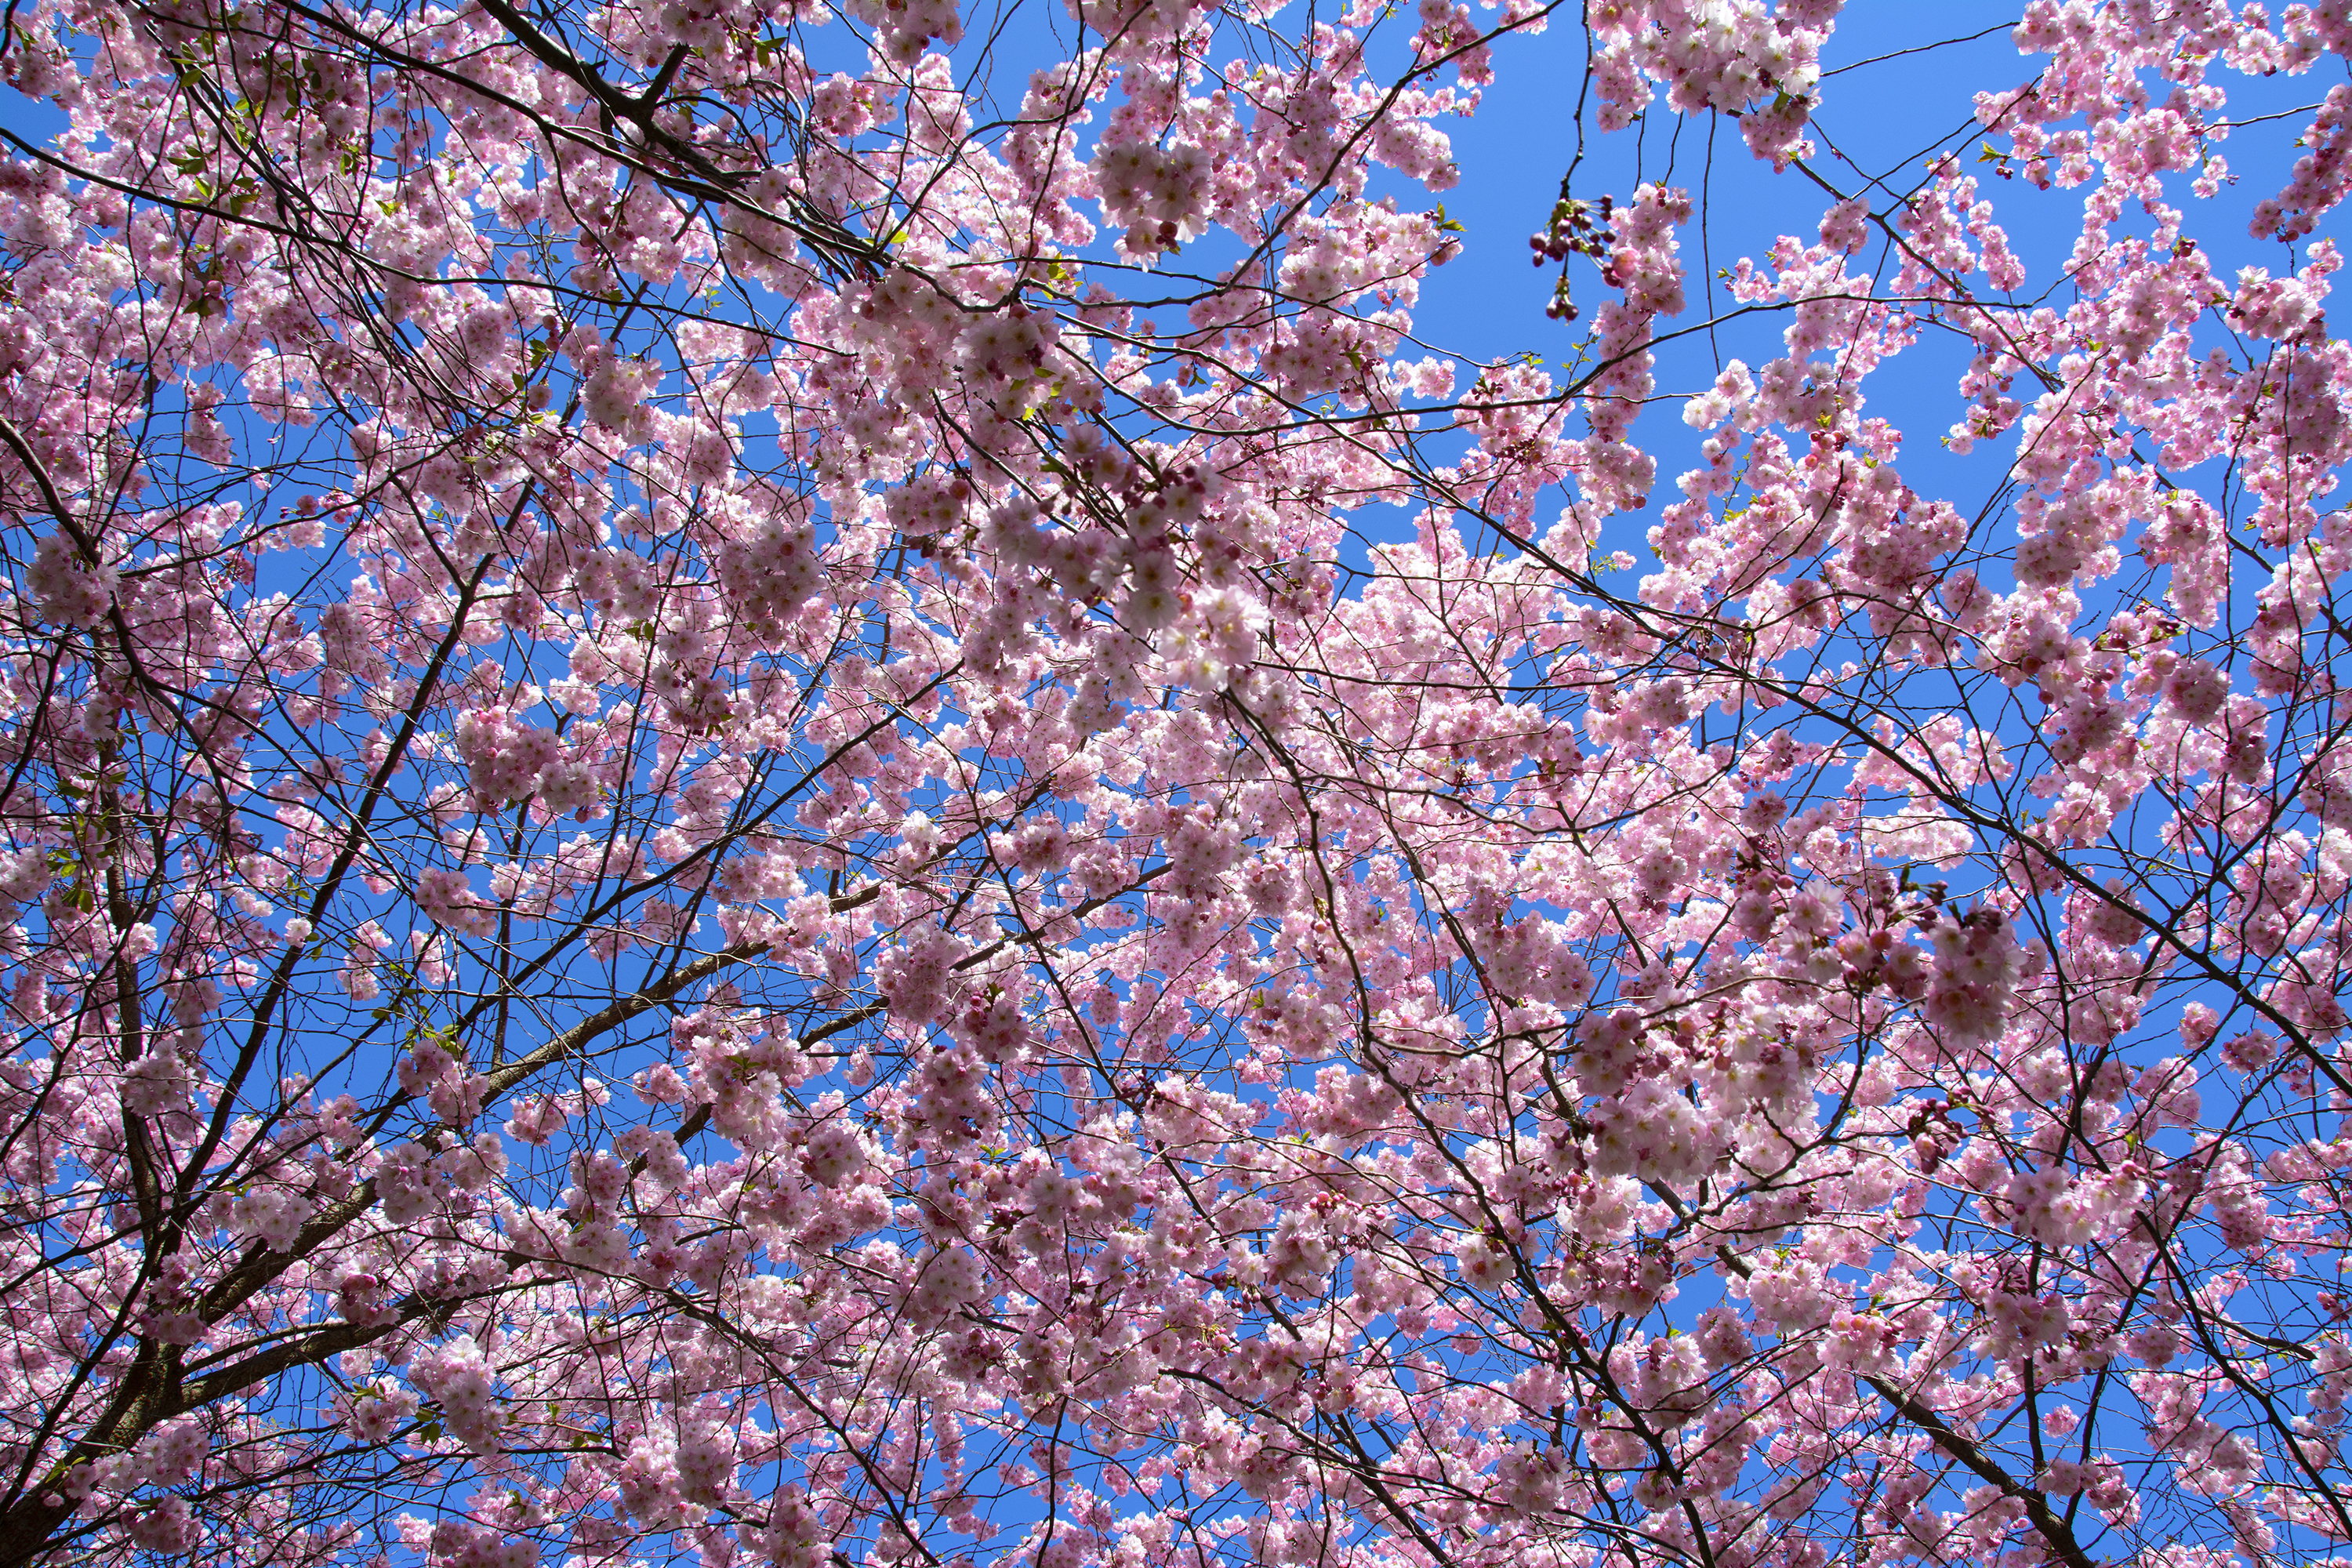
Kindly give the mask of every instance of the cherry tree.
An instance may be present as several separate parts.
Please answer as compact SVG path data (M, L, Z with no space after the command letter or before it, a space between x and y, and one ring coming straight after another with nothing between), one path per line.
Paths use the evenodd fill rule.
M2352 893L2351 603L2349 352L2327 329L2335 210L2352 188L2352 4L2030 0L1953 136L1876 163L1836 140L1835 0L1262 5L1173 0L346 4L15 0L0 40L10 85L65 129L0 132L0 866L1 1563L772 1564L779 1568L1825 1568L1829 1563L2217 1568L2350 1557L2347 895ZM1461 357L1413 335L1471 236L1439 204L1496 60L1565 79L1566 177L1532 245L1565 362ZM1781 229L1717 270L1706 224L1724 182L1767 189Z

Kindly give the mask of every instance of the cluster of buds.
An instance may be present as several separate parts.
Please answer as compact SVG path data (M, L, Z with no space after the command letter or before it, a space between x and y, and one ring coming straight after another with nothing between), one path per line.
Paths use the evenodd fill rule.
M1613 198L1605 195L1594 205L1562 195L1552 212L1547 230L1530 235L1531 263L1539 268L1549 262L1564 262L1571 254L1584 254L1598 260L1604 258L1617 237L1609 226L1613 211ZM1564 266L1546 313L1554 320L1574 321L1580 312L1571 300Z

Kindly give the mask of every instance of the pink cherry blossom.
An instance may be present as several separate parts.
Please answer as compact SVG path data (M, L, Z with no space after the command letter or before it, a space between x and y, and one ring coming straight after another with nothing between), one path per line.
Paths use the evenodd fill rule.
M2249 1568L2352 1556L2347 1495L2352 773L2347 722L2352 355L2329 319L2352 157L2347 7L2034 0L1999 32L1882 52L1834 0L1444 0L1306 9L1130 0L988 11L943 0L131 10L26 0L0 45L29 116L0 163L0 1037L7 1298L0 1350L0 1563L740 1568L1588 1568L1622 1560L1738 1568ZM1522 84L1550 98L1530 294L1485 293L1488 186L1462 131ZM1462 295L1539 349L1466 355L1435 329Z

